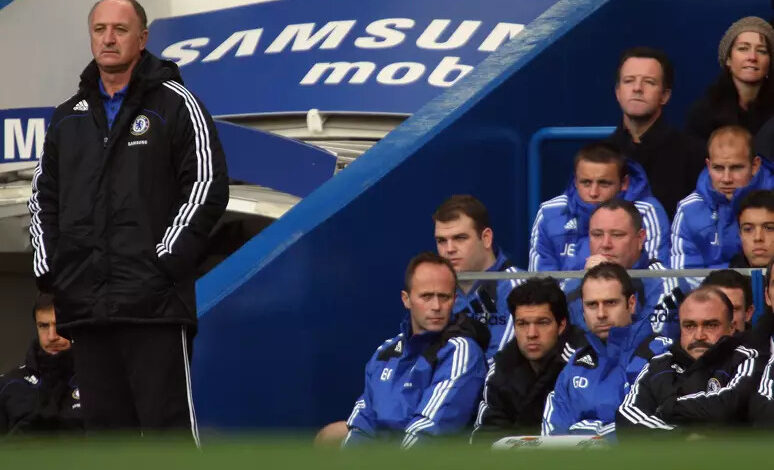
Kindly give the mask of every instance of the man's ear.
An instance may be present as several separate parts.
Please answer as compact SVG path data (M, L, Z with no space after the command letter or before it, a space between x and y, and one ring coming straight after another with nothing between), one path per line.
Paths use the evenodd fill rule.
M488 228L483 229L480 236L484 245L486 249L491 249L491 248L493 244L493 231L491 228L487 227Z
M637 302L636 297L633 293L627 300L627 307L632 316L636 313L636 304Z
M665 106L669 101L671 97L672 91L671 89L666 89L662 94L662 96L660 102L661 106Z
M567 323L567 319L565 318L560 321L559 326L558 333L559 335L563 334L566 328Z
M401 294L401 299L405 308L410 310L411 309L411 305L410 296L408 292L402 289Z
M753 159L752 162L752 174L755 175L759 170L761 166L761 157L760 157L756 155Z
M630 180L629 176L628 174L624 176L621 187L621 191L625 191L628 189Z
M755 309L755 305L751 305L747 310L745 313L744 320L746 323L750 323Z

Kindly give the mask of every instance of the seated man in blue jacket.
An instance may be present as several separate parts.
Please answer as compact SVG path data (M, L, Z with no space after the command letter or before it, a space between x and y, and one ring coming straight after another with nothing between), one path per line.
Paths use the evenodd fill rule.
M438 253L451 262L457 272L471 271L514 272L519 271L497 247L494 242L494 234L486 207L475 197L468 195L453 195L441 204L433 215L435 227L434 234ZM452 314L464 313L488 326L491 334L490 342L484 352L490 365L494 356L509 341L513 338L513 321L507 307L507 296L519 282L512 279L495 281L459 281Z
M588 224L592 211L601 203L616 198L634 202L644 221L645 237L644 246L648 259L666 259L669 253L669 221L663 206L652 194L645 172L639 164L627 158L612 144L601 142L587 145L580 150L575 158L574 180L561 195L542 203L535 218L530 238L529 271L578 270L583 268L589 253Z
M592 214L589 225L589 242L591 254L586 261L585 269L589 269L603 262L617 263L626 269L642 269L661 270L665 269L659 260L648 258L648 252L644 249L645 235L642 216L632 202L614 199L599 205ZM634 324L642 321L648 323L652 333L676 339L679 335L679 328L677 320L677 305L687 289L687 283L677 278L663 277L665 278L640 278L632 280L637 301L633 320ZM570 310L570 323L588 331L584 315L584 310L581 300L581 280L573 279L566 282L564 286Z
M433 253L422 253L411 260L406 271L405 288L401 293L403 304L409 312L401 325L401 333L380 345L365 367L365 388L346 423L349 431L342 445L347 446L358 442L401 437L403 448L409 448L425 437L459 432L472 421L486 375L486 362L483 349L488 344L489 333L486 327L464 315L451 316L455 297L456 273L449 261Z
M590 269L585 275L581 286L584 314L589 331L585 335L589 345L577 349L559 376L554 389L547 397L543 416L542 435L561 435L576 434L607 435L615 431L616 411L628 390L629 385L653 356L665 352L672 342L669 338L652 335L648 322L632 323L636 302L633 284L625 269L618 264L605 262Z
M737 218L742 249L729 263L730 268L758 268L765 267L774 256L774 190L757 190L749 193L742 199L737 210Z
M708 146L709 157L706 162L706 167L699 176L695 191L681 201L678 205L672 228L671 266L676 269L693 268L727 268L731 260L742 249L737 218L737 209L741 200L753 190L774 188L774 164L753 154L750 132L741 126L724 126L714 131L710 136Z

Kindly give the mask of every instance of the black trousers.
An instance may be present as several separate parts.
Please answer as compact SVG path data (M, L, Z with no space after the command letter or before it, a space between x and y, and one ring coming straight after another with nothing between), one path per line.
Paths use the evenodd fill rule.
M121 323L95 326L81 326L72 329L74 363L85 427L89 431L120 430L139 430L143 435L184 430L191 433L198 447L199 439L191 391L190 368L192 346L185 326Z

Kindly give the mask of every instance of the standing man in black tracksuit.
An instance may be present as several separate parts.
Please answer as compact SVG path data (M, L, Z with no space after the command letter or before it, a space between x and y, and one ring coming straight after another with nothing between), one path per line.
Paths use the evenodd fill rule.
M680 343L672 346L669 351L653 357L631 386L617 413L616 423L619 433L625 428L672 430L678 428L695 429L700 426L738 425L747 421L749 399L759 382L764 364L756 350L741 345L739 338L731 336L734 331L732 320L733 307L727 296L713 286L699 288L687 296L678 311L681 330Z
M195 267L204 250L209 232L222 214L229 198L225 160L212 120L202 105L183 85L176 64L158 59L144 50L148 35L145 11L135 0L100 0L88 16L93 60L82 72L78 93L55 110L45 139L44 154L35 173L30 203L34 269L40 288L54 292L58 323L73 339L74 360L87 430L112 429L138 429L144 432L188 428L199 443L190 385L190 342L196 330Z
M497 353L487 375L484 390L471 440L493 439L520 434L539 434L546 397L554 388L557 377L577 348L586 344L582 332L568 323L569 314L565 296L555 280L533 278L514 288L508 297L508 308L513 316L514 338Z

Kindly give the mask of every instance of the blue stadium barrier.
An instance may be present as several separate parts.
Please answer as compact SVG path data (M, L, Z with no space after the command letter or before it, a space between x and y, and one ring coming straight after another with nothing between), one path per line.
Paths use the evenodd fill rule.
M717 73L716 44L732 20L749 14L770 15L769 0L737 0L730 2L690 0L561 0L452 88L429 103L349 167L323 185L199 281L197 289L201 328L195 344L193 386L200 423L206 427L308 427L346 418L363 386L363 366L382 340L395 334L404 311L399 299L403 271L409 258L420 251L434 248L430 215L441 201L453 193L473 193L490 208L497 243L521 265L526 261L529 214L527 200L527 139L545 126L587 126L616 122L621 116L613 95L614 71L621 50L644 43L665 49L678 64L673 98L666 116L680 116ZM686 29L685 18L701 18Z
M528 177L527 182L527 197L530 222L531 226L542 201L542 179L543 171L541 146L546 140L604 139L614 132L615 126L606 126L584 127L544 127L533 134L528 143L527 160Z

